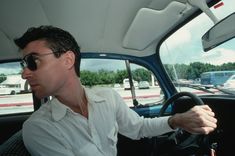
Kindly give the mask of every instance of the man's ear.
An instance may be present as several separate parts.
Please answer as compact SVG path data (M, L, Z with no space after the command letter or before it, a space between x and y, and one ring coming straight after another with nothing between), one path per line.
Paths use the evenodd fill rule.
M75 60L75 54L71 51L67 51L67 52L63 54L63 58L65 66L67 66L68 69L70 69L74 66Z

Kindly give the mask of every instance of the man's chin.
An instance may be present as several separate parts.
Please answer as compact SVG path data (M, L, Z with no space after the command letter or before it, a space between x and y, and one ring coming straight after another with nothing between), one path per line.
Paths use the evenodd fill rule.
M34 94L38 99L42 99L48 97L50 95L45 94L35 91Z

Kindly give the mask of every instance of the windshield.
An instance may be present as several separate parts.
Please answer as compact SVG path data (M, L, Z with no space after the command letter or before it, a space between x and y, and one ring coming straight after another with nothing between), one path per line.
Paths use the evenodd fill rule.
M197 94L230 94L235 95L235 91L234 84L226 82L230 77L235 74L235 39L230 40L211 50L207 52L204 52L202 47L201 38L206 31L213 25L213 23L206 14L203 13L194 19L177 31L164 41L160 48L160 56L163 64L169 75L176 87L178 91L188 91L193 92ZM219 20L234 12L235 1L227 0L223 0L221 5L216 5L210 8L215 15Z

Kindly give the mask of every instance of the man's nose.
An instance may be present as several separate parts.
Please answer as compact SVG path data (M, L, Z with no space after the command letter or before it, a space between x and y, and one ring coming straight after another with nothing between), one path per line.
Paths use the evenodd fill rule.
M23 79L27 79L32 75L32 71L30 70L26 67L24 68L23 69L21 75Z

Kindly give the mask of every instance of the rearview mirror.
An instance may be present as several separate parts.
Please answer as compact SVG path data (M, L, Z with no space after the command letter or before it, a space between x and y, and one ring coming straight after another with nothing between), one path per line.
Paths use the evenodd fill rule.
M217 23L202 36L202 43L203 49L205 52L210 50L223 43L235 37L235 13L233 13L223 19Z

